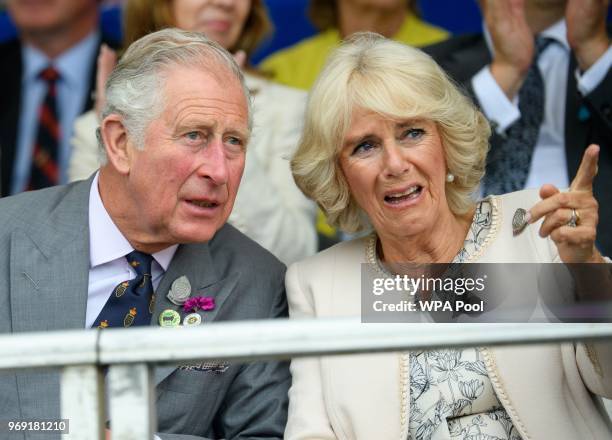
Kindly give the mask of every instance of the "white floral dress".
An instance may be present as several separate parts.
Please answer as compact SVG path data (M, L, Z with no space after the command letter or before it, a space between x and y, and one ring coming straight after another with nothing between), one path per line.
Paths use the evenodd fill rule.
M410 352L410 406L408 440L522 440L507 413L497 398L487 373L481 352L478 348ZM471 227L463 247L452 262L460 263L466 261L479 252L491 230L494 206L486 199L478 203Z

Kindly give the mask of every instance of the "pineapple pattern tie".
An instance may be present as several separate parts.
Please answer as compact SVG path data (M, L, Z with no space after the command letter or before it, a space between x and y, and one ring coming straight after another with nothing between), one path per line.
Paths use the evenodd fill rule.
M499 147L490 151L485 175L483 181L484 195L497 194L502 194L523 189L526 183L533 153L539 134L541 124L543 120L545 95L543 79L537 61L542 52L555 40L549 38L537 37L535 43L535 52L533 61L525 80L519 92L519 109L522 117L508 128L505 138Z
M38 126L35 144L34 145L28 190L35 190L59 184L58 153L58 148L60 136L60 127L57 108L56 96L57 82L60 78L58 71L50 66L41 71L39 77L44 80L47 86L47 92L39 109L38 120Z
M154 301L154 296L151 273L152 256L138 251L134 251L126 256L127 261L136 272L136 278L123 282L116 286L99 315L93 323L92 328L125 327L149 325L153 311Z

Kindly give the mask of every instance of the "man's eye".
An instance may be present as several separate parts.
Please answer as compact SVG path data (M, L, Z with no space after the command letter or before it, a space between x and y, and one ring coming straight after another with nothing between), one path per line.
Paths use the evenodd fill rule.
M356 154L365 153L371 151L375 146L373 142L369 141L363 141L356 146L352 153L352 154Z
M425 132L423 129L415 128L411 128L406 130L405 130L402 136L403 138L412 139L414 140L419 139L423 136Z
M237 137L228 137L226 141L228 143L232 145L236 145L241 146L243 145L243 140Z
M202 139L202 133L198 131L192 131L187 133L186 132L185 136L188 140L193 141L198 141Z

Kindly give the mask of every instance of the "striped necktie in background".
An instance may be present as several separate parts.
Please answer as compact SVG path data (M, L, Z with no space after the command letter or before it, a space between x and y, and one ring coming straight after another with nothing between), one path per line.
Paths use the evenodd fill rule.
M46 67L38 76L47 83L47 92L39 109L38 118L38 126L36 138L33 151L30 179L28 190L33 190L47 187L59 184L58 154L60 134L60 126L57 107L57 82L60 76L57 70L51 66Z

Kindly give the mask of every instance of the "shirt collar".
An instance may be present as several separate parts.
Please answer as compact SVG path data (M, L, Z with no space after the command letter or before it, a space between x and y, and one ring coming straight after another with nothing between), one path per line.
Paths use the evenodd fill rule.
M40 50L30 45L22 45L22 53L24 65L24 80L29 82L35 80L41 71L51 64L59 71L61 79L72 86L77 86L83 82L83 78L89 79L94 63L88 62L84 62L84 60L92 60L95 55L100 39L100 33L96 30L54 59L50 59Z
M123 257L134 250L132 246L119 230L108 213L101 199L98 187L99 173L98 171L94 178L90 189L89 208L89 229L90 251L90 267L92 268L112 261ZM177 249L178 245L173 245L152 255L159 265L166 271Z
M549 38L554 40L565 48L569 53L570 49L569 43L567 39L567 26L564 18L543 31L538 35Z
M548 28L542 31L539 35L540 36L546 37L554 40L562 46L569 52L570 48L567 38L567 28L566 24L565 19L562 19L557 22ZM485 23L483 23L483 27L484 37L488 48L490 53L493 54L493 45L491 36L489 31Z

